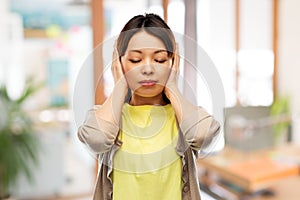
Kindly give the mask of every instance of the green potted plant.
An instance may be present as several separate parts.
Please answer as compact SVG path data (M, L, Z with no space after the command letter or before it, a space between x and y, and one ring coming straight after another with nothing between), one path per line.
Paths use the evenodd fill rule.
M33 123L28 113L25 109L24 103L40 86L35 84L32 79L28 79L25 85L23 94L18 99L13 99L9 96L8 91L6 86L0 86L0 162L0 199L4 199L8 197L10 192L10 188L15 184L20 174L24 174L29 181L32 181L32 163L35 167L38 163L38 159L39 141L36 134L34 134Z
M290 100L289 96L281 96L276 98L272 105L270 111L270 115L275 118L281 116L281 122L277 123L272 126L272 128L274 135L274 143L275 145L279 145L279 144L282 139L284 139L288 137L283 137L287 134L288 128L290 125Z

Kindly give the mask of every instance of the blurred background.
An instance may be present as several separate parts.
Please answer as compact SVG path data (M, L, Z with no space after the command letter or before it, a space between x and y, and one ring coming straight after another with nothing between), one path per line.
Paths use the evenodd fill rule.
M225 147L229 146L243 152L253 152L268 148L292 143L298 147L300 143L300 98L299 87L300 61L299 57L300 47L300 29L298 25L300 18L300 1L292 0L125 0L0 0L0 113L0 198L25 199L91 199L96 173L96 161L79 142L76 133L76 123L82 123L85 112L95 104L101 103L109 93L113 85L112 78L108 76L99 83L98 76L106 69L96 61L87 64L95 47L117 35L127 21L135 15L153 12L165 19L174 32L190 37L202 48L213 61L224 89L225 122L224 127ZM213 113L212 96L202 75L193 73L183 64L181 72L184 79L188 80L196 95L197 103ZM79 73L83 81L81 87L85 95L76 96L76 104L82 112L76 121L73 110L74 104L73 96ZM218 198L209 192L203 192L203 200ZM183 54L190 55L183 44L182 49ZM195 62L201 62L194 56Z

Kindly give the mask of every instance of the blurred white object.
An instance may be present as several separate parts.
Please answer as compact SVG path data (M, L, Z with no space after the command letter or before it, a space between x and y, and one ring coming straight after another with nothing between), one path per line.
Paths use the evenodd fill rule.
M25 80L23 62L23 28L22 19L20 15L13 13L9 13L8 5L8 1L4 0L4 2L1 1L0 12L0 74L0 85L3 84L7 85L9 94L12 99L17 98L21 93L23 89Z
M241 115L235 115L231 116L228 120L228 134L230 134L230 138L235 141L244 140L249 138L252 137L255 131L261 129L265 127L270 127L276 124L282 123L285 122L291 122L294 118L295 117L289 114L281 114L281 115L265 117L251 120L247 119Z
M239 141L244 140L250 137L252 137L253 133L252 128L252 123L241 115L233 115L228 118L228 129L227 134L231 134L227 136L227 138L233 141Z

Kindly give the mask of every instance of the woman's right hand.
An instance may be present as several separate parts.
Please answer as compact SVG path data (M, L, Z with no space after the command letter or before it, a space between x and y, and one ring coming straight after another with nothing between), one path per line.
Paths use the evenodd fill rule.
M125 79L122 67L122 65L121 63L119 54L117 50L116 42L115 42L113 54L112 58L112 62L111 69L114 80L115 85L120 81L123 79ZM126 79L125 82L127 85ZM125 80L121 81L124 82L124 81Z
M113 89L111 93L102 105L101 107L97 109L96 113L97 117L105 121L112 123L118 127L119 123L122 112L123 105L125 101L127 93L128 93L128 84L122 69L122 64L121 64L119 55L116 47L116 43L115 42L112 60L111 69L115 84Z

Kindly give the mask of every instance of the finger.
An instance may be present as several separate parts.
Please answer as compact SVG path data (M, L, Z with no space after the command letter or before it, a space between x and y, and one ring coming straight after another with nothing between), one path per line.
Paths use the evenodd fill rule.
M115 41L113 55L112 65L111 67L112 73L114 77L115 83L123 76L124 76L123 67L122 67L119 55L117 48L117 41Z
M114 78L115 83L119 78L118 69L118 64L117 59L118 61L118 55L116 46L117 42L115 41L113 48L112 61L111 68L112 74Z
M113 62L115 62L118 58L118 53L116 48L114 48L113 55Z
M113 58L112 62L113 66L111 67L119 68L120 63L119 58L119 54L117 48L117 41L115 41L113 53Z
M179 52L178 43L176 43L174 57L174 69L177 71L179 71L180 59Z

